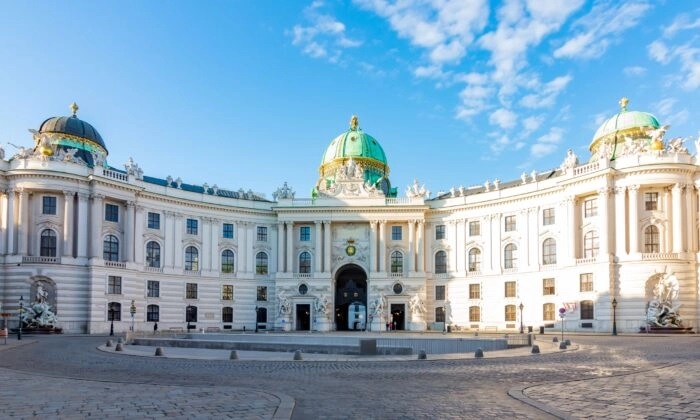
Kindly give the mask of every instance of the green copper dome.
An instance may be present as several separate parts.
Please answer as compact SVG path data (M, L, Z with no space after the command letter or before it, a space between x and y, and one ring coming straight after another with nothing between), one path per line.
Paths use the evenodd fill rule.
M594 153L602 143L619 143L624 142L624 138L628 137L633 139L648 138L647 131L651 129L658 129L660 125L656 117L649 113L637 111L627 111L627 105L630 101L626 98L622 98L619 103L621 107L621 111L607 120L599 127L594 136L589 149Z

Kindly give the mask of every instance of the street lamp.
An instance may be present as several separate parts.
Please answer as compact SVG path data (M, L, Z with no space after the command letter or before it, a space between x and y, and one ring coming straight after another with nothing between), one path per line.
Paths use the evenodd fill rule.
M255 309L255 314L256 312L255 321L255 333L258 333L258 320L259 308L256 304Z
M523 314L524 304L521 302L519 306L520 312L520 334L523 334L524 332L523 319Z
M115 309L115 305L114 303L110 303L109 308L109 317L111 322L110 325L110 336L114 336L114 325Z
M616 316L616 312L617 302L615 298L613 298L612 302L611 302L613 310L613 320L612 331L612 335L615 336L617 335Z
M136 309L135 300L132 300L131 303L130 307L131 323L131 328L130 328L133 333L134 330L134 319L136 311Z
M191 320L191 305L188 304L186 308L186 314L187 328L188 334L191 328L190 322Z
M19 321L18 336L18 340L22 340L22 322L23 302L23 296L20 296L19 305Z

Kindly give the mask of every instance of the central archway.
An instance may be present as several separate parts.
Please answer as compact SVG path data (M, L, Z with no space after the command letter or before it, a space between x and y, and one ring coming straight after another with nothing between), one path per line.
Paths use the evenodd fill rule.
M359 266L354 264L349 264L340 268L336 273L335 290L335 311L334 318L336 330L342 331L355 330L362 330L366 328L367 316L367 275L363 269Z

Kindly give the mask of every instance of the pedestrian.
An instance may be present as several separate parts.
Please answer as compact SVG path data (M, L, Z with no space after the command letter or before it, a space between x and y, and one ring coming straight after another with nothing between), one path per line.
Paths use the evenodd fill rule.
M158 325L156 321L154 324L153 331L154 331L154 335L157 334L158 329Z

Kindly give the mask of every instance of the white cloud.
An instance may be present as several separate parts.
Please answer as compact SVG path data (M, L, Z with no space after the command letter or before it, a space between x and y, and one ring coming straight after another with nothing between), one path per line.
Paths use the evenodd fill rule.
M680 31L693 29L700 28L700 18L698 18L693 21L688 14L679 14L674 20L671 24L663 28L663 36L667 38L673 37L676 33Z
M656 61L663 64L667 64L670 59L669 54L669 50L663 42L657 40L648 45L648 53L651 58Z
M539 89L536 89L536 93L526 95L521 99L520 104L525 107L530 108L540 108L552 106L554 104L557 97L566 87L573 78L569 75L564 76L560 76L547 83Z
M360 47L362 41L350 38L347 34L345 25L330 15L324 14L319 11L323 6L322 1L314 1L310 6L305 9L305 13L310 24L306 26L302 25L295 25L290 32L292 39L292 44L301 48L303 53L313 58L326 58L329 62L338 63L343 49Z
M524 119L523 118L524 134L528 134L538 129L544 121L544 116L532 116Z
M652 109L654 109L656 114L662 122L664 124L675 125L685 123L689 117L689 111L685 108L679 111L676 111L675 107L678 102L678 100L674 98L665 98L660 101L652 105Z
M581 58L585 59L598 57L603 54L609 45L614 42L617 35L637 25L646 12L652 7L645 0L615 5L610 2L599 2L592 8L591 12L576 21L572 26L582 28L574 36L566 41L562 46L555 50L553 54L555 58Z
M500 108L492 113L489 117L489 122L493 125L497 125L505 130L509 129L515 126L517 119L517 115L513 112L509 110L504 108Z
M645 74L646 74L647 70L645 67L639 66L628 66L623 69L623 73L627 76L641 76Z
M675 46L669 46L662 41L657 40L648 45L648 52L650 57L656 61L665 65L676 62L680 65L680 71L674 78L677 83L683 88L687 90L692 90L700 88L700 48L694 46L693 43L697 42L697 38L693 38L686 44Z
M563 130L558 127L551 127L549 132L538 138L535 143L530 148L530 153L531 157L538 159L550 154L557 150L559 144L563 137Z

